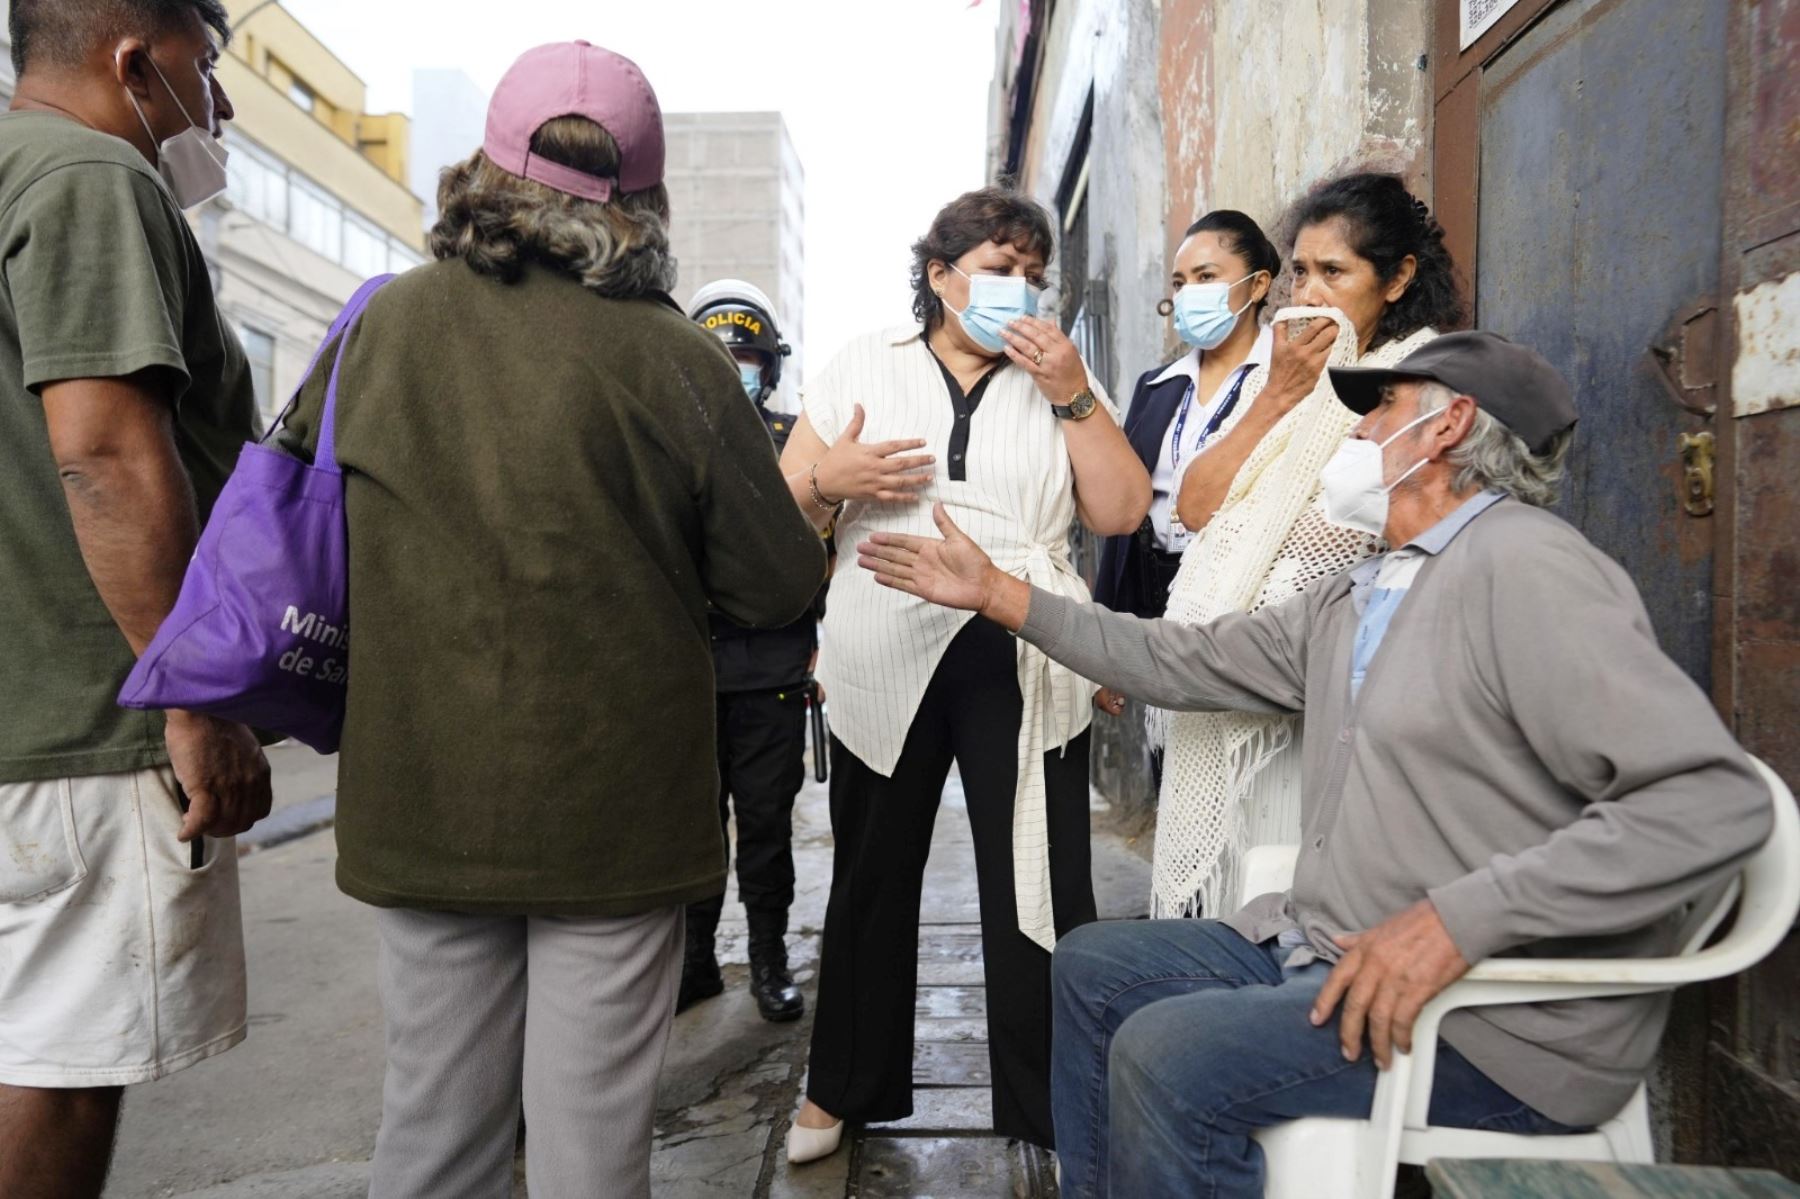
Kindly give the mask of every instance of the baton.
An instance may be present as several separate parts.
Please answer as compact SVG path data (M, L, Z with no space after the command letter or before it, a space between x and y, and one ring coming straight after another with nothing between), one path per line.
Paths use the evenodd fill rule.
M817 680L809 677L804 684L809 709L815 781L822 784L828 782L829 776L828 749L828 726L824 705L819 696L819 688Z

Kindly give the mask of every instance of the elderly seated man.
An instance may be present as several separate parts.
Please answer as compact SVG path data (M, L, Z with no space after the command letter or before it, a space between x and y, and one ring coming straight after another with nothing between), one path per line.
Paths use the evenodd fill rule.
M1393 550L1284 603L1196 627L1133 618L1047 594L1002 573L939 511L943 541L881 534L858 551L883 582L946 606L977 610L1091 679L1168 709L1305 713L1303 844L1291 892L1265 895L1223 919L1094 924L1066 936L1055 950L1054 1116L1069 1196L1260 1196L1263 1165L1252 1131L1301 1116L1367 1116L1379 1067L1410 1046L1411 1025L1424 1003L1489 955L1647 957L1671 952L1679 909L1724 881L1771 830L1770 796L1702 693L1663 653L1626 572L1547 510L1577 415L1567 385L1539 354L1487 332L1444 335L1389 370L1333 369L1335 390L1363 419L1322 476L1331 519L1382 534ZM1530 1134L1595 1126L1620 1110L1649 1066L1668 1012L1667 995L1469 1009L1445 1020L1432 1105L1433 1123Z

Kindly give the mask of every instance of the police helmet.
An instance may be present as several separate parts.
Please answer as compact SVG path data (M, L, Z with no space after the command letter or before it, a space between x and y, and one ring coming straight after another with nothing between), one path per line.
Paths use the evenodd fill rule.
M791 347L781 339L774 315L774 306L760 289L742 280L722 279L705 285L695 293L689 309L690 318L723 341L728 348L753 350L762 354L765 362L766 392L773 392L780 380L783 358L791 353Z

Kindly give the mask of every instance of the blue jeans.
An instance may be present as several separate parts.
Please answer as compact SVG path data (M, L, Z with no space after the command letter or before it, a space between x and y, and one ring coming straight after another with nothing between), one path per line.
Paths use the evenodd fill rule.
M1314 1028L1307 1015L1331 968L1321 961L1286 970L1290 951L1271 941L1257 946L1213 919L1105 922L1080 927L1061 939L1053 957L1052 1109L1064 1196L1077 1199L1114 1195L1122 1199L1260 1197L1263 1192L1263 1154L1250 1135L1259 1128L1306 1116L1367 1117L1378 1074L1368 1051L1353 1064L1342 1057L1335 1020ZM1572 1133L1503 1090L1449 1046L1440 1044L1429 1118L1436 1125L1521 1133Z

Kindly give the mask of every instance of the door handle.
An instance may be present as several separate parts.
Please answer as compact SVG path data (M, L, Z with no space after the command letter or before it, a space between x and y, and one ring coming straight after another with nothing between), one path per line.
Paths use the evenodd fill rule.
M1694 517L1710 516L1714 509L1714 486L1715 436L1709 429L1698 432L1681 434L1678 442L1683 464L1683 504L1685 512Z

